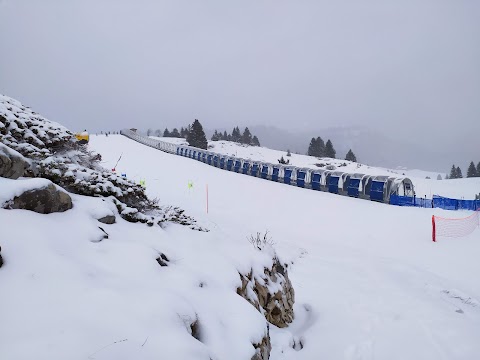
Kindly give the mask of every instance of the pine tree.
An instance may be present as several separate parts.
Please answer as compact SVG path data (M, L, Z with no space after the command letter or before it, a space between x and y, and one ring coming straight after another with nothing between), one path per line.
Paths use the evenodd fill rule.
M307 153L308 156L317 156L316 153L316 139L314 138L312 138L309 145Z
M457 177L457 171L455 165L452 165L451 171L450 172L449 179L456 179Z
M326 157L326 146L322 138L321 137L317 137L316 142L317 153L318 153L317 157Z
M241 138L241 140L240 142L244 144L251 145L252 143L252 135L249 129L246 127Z
M457 167L456 172L456 177L457 179L462 178L463 178L463 177L460 167Z
M477 165L476 170L477 177L480 177L480 161Z
M177 128L174 128L170 134L171 137L177 138L181 138L181 136Z
M165 128L163 135L163 137L170 137L171 135L169 131L168 132L168 128Z
M353 162L357 162L356 156L355 155L351 149L350 149L346 155L345 160L351 161Z
M253 146L258 146L259 148L260 144L259 140L257 136L253 136L252 143Z
M202 149L207 149L208 143L202 125L196 118L191 127L191 129L189 133L188 132L187 141L191 147L192 146Z
M469 166L467 172L467 178L476 177L477 177L477 173L476 168L473 161L472 161Z
M222 140L227 141L228 139L228 135L226 131L224 131L222 138Z
M335 158L336 156L336 152L330 139L329 139L326 144L325 147L325 157L331 158Z
M291 157L291 153L289 149L287 149L287 154L286 155L287 157Z
M218 141L220 138L218 133L216 129L215 131L211 138L212 141Z
M437 180L442 180L442 176L439 174L438 173Z
M148 129L147 132L147 136L151 136L153 132L152 129Z
M234 127L233 131L232 132L231 141L236 142L240 142L241 140L241 135L240 131L238 127Z
M155 129L155 136L157 137L161 137L162 135L162 134L161 130L157 129L156 131Z

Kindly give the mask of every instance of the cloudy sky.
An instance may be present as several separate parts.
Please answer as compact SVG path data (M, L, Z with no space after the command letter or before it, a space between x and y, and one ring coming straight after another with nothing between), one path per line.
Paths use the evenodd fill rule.
M178 126L199 118L206 128L265 125L291 130L310 130L341 126L363 125L385 134L405 138L418 143L427 141L478 149L480 126L480 1L468 0L356 1L260 1L214 1L30 0L0 0L0 93L17 98L38 112L75 130L113 130L128 126L160 128ZM477 145L464 145L475 140Z

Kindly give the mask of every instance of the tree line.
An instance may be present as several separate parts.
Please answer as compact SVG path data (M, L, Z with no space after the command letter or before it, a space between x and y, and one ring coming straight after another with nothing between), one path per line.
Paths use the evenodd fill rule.
M230 141L242 144L250 145L255 146L260 146L259 140L257 136L252 134L247 126L244 130L242 135L238 126L233 128L231 134L228 134L225 130L223 133L216 130L215 131L211 138L212 141L220 141L218 140Z
M473 161L471 161L468 167L466 177L469 178L476 177L480 177L480 163L479 161L476 167ZM452 167L450 171L450 174L446 176L446 179L454 179L463 178L463 175L461 170L459 166L452 165Z
M336 158L336 151L334 148L332 141L329 138L325 144L324 140L320 137L312 138L308 148L307 155L311 156L320 157ZM357 158L350 148L346 155L345 160L355 162L357 162Z

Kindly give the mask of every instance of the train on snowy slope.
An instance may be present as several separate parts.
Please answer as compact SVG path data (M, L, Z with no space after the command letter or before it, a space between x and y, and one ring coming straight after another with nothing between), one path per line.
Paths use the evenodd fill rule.
M368 175L359 173L348 173L340 171L319 169L301 168L290 165L274 164L220 154L184 145L177 145L141 136L128 130L122 130L122 134L144 144L166 152L193 159L221 169L299 187L381 202L390 203L390 197L393 195L410 198L414 197L414 187L410 178Z

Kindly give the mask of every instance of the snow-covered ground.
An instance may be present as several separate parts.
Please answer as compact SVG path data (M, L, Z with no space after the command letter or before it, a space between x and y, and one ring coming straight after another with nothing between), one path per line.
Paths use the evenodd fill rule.
M29 331L40 336L36 346L45 351L50 348L53 338L65 337L64 350L81 341L81 358L101 347L119 339L127 338L131 341L112 346L95 355L96 359L153 358L154 352L161 358L205 359L204 348L193 344L171 312L192 316L195 311L206 314L210 328L224 331L215 335L224 338L225 348L216 348L216 359L246 359L246 344L236 344L229 354L227 348L235 344L231 319L259 330L258 318L247 312L226 288L234 289L235 268L260 261L247 245L246 237L256 232L269 230L281 259L292 262L289 271L296 294L296 320L287 330L271 328L273 349L271 359L363 359L477 359L480 352L478 333L480 326L480 261L480 229L465 238L453 239L440 238L436 244L431 241L431 215L466 217L469 212L451 212L435 209L403 208L302 189L221 170L190 159L164 153L120 136L91 136L90 148L102 154L105 167L112 168L123 153L116 170L135 180L145 179L148 193L163 203L179 205L210 229L210 233L199 233L172 226L164 232L146 227L141 233L133 232L130 224L122 223L111 227L109 241L94 245L80 241L80 235L94 230L83 221L59 213L38 224L39 230L32 226L18 230L29 239L38 232L56 229L48 244L52 259L38 259L43 249L16 244L17 256L26 258L12 281L0 270L0 284L10 280L9 289L29 290L24 296L15 310L29 326L33 317L44 321ZM60 287L72 288L72 293L58 290L64 309L52 310L45 289L52 290L48 283L53 278ZM153 259L162 249L174 258L177 272L159 269L154 262L144 263L146 258ZM0 337L8 346L25 340L24 323L19 323L13 330L0 332ZM440 184L447 193L450 187L475 188L470 178L456 181L431 181ZM236 155L273 161L279 156L266 157L262 148L245 148L246 153ZM16 213L0 210L0 229L19 221ZM202 290L195 285L205 280L218 291L218 297L202 298ZM38 275L30 262L52 261L52 269ZM201 310L189 308L188 296L199 296L202 304ZM46 325L52 312L66 316L54 319L55 333ZM81 263L84 270L65 273L72 263ZM302 341L304 348L298 352L292 348L293 339ZM99 326L93 330L85 319L93 316ZM292 164L306 166L295 161L306 157L292 154ZM208 185L209 211L206 215L206 189ZM261 336L258 331L245 329L245 333ZM41 216L25 213L25 220ZM81 215L82 200L74 211ZM168 357L177 346L181 353ZM9 295L13 301L19 301L19 295ZM140 346L149 335L148 345ZM9 238L5 247L14 243Z
M446 197L461 199L469 199L473 200L480 192L480 178L476 178L442 181L436 180L439 174L443 179L446 175L421 170L395 169L390 169L372 166L348 161L340 159L323 158L319 159L314 157L292 153L290 157L286 157L286 152L262 147L257 147L242 145L237 143L226 141L209 141L209 150L218 153L242 158L271 163L276 164L282 155L293 166L317 169L320 168L315 164L333 165L336 170L351 173L361 173L369 175L377 175L396 176L401 177L405 176L411 178L414 185L417 196L431 198L434 194ZM157 137L152 138L176 144L187 144L186 139Z
M480 350L477 333L480 328L480 284L476 278L479 271L480 229L466 238L431 241L430 218L432 214L461 217L469 213L426 209L401 208L288 186L217 169L189 159L163 153L120 136L92 136L90 148L103 154L105 168L112 168L123 153L117 170L137 182L144 178L150 196L159 198L161 203L181 206L211 232L198 232L176 224L161 228L129 223L118 217L115 225L101 225L95 219L117 211L108 199L72 195L74 208L64 213L42 215L27 211L0 209L0 243L5 264L0 270L0 349L1 359L159 359L250 359L254 351L251 344L261 340L265 332L265 320L253 307L236 294L240 272L247 273L252 267L260 272L272 260L268 255L254 250L247 240L251 234L268 230L281 259L289 263L290 278L296 291L295 320L289 328L281 329L270 326L273 347L270 359L475 359ZM41 179L0 180L0 203L25 190L49 183ZM476 186L471 178L454 181L438 181L445 191ZM198 318L202 342L191 337L190 324ZM168 257L169 266L160 267L156 260L161 252ZM103 235L99 224L108 232L109 238L99 242ZM209 211L206 215L206 187L209 191Z

